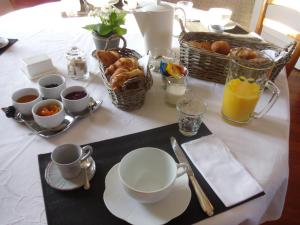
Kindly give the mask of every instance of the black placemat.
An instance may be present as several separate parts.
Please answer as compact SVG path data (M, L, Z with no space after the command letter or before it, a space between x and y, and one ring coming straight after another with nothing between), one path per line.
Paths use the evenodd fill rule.
M45 169L50 160L50 153L44 154L38 156L40 172L48 225L92 225L107 224L111 225L128 224L128 223L112 215L105 206L103 199L103 194L105 186L104 182L107 172L117 163L118 163L125 154L134 149L147 146L156 147L165 150L175 158L174 154L171 147L169 138L174 135L180 144L200 137L208 135L211 133L203 123L197 135L190 137L185 137L178 132L178 123L165 126L133 134L89 144L94 148L93 157L96 163L96 172L94 177L91 182L91 188L88 192L82 188L72 191L65 192L52 189L46 182L44 176ZM192 199L186 211L178 217L171 220L168 224L176 225L193 224L208 217L201 209L192 187ZM192 166L196 177L205 192L215 208L215 215L228 210L209 186L194 166ZM250 199L258 197L265 193L261 193Z
M0 48L0 55L3 53L11 46L16 42L19 40L17 39L7 39L9 40L9 44L3 48Z

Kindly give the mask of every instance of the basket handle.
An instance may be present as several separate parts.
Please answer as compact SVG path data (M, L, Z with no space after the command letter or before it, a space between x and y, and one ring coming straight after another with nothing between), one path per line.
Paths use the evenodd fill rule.
M182 32L182 33L186 33L186 32L183 22L181 18L179 18L179 22Z
M106 43L104 48L105 52L108 48L109 42L114 38L120 38L123 42L123 47L120 49L123 50L126 48L127 44L127 43L124 37L120 35L114 34L107 38Z

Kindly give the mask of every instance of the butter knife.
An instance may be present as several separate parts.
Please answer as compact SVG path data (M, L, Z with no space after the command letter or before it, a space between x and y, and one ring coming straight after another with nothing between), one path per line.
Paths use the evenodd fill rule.
M200 185L196 179L193 172L188 160L187 159L181 148L174 137L171 137L170 139L173 150L177 158L180 163L186 163L188 166L187 174L192 184L196 194L199 202L202 209L208 216L212 216L214 213L214 208L211 203L202 189Z

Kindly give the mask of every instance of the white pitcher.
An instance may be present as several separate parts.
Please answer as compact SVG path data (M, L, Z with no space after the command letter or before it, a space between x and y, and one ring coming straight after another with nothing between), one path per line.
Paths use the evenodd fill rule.
M174 8L169 5L160 3L162 4L155 4L147 5L139 9L134 10L133 13L135 17L141 32L144 38L145 48L147 52L156 49L171 49L172 45L173 20L174 14Z

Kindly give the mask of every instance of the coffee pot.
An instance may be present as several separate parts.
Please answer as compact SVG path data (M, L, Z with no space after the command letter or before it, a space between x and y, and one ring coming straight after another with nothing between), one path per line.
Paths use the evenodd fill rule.
M156 49L171 49L172 45L173 20L174 16L174 9L171 5L161 3L158 1L157 3L149 4L135 10L133 12L140 30L144 39L145 48L147 52Z

